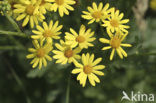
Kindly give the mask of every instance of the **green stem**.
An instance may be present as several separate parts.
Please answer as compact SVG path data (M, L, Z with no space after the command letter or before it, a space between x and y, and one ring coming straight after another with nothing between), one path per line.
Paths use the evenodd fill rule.
M8 35L17 36L28 38L27 35L23 34L25 33L20 32L16 32L6 31L0 30L0 34L4 35Z
M140 54L136 54L139 55L156 55L156 53L138 53Z
M70 89L70 76L69 76L67 88L66 95L66 102L64 103L69 103L69 99Z
M8 19L13 26L18 32L22 32L17 24L12 18L13 17L10 17L6 12L5 15L7 19Z
M131 56L147 56L152 55L156 55L156 53L135 53L133 54L128 55Z
M22 49L16 46L0 46L0 50L17 50Z

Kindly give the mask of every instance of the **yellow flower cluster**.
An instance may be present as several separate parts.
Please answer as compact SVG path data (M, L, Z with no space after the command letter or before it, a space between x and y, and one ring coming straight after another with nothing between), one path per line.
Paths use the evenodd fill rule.
M59 63L63 65L69 63L73 63L76 68L72 70L71 74L78 74L77 79L83 87L86 85L87 78L92 86L96 86L95 82L100 83L99 79L96 75L102 76L105 74L100 70L103 70L106 66L98 64L102 61L102 58L95 58L95 54L86 53L82 53L83 49L87 49L94 46L94 41L96 40L95 33L91 29L87 29L85 25L81 25L78 32L72 28L69 29L69 32L65 32L64 41L61 37L63 25L60 25L58 20L55 22L52 20L48 23L44 21L45 17L44 15L48 11L52 11L56 12L58 10L60 16L62 17L64 14L69 15L69 11L68 10L72 11L75 9L70 5L74 5L76 3L75 0L26 0L22 2L14 5L14 13L18 14L16 20L19 21L24 19L22 26L26 26L29 21L30 25L33 29L35 23L35 28L31 31L35 34L31 35L32 41L34 48L29 48L28 51L32 53L26 56L28 59L32 59L31 63L33 68L37 67L42 68L42 66L47 66L47 60L52 62L52 58L56 59L56 63ZM110 40L103 38L99 38L99 41L103 43L109 44L109 46L103 47L102 50L106 50L112 48L112 51L110 56L110 60L112 60L116 50L120 58L127 57L127 53L120 46L127 47L131 47L131 45L122 43L122 42L128 34L127 28L128 30L129 26L125 25L130 20L126 19L122 20L124 15L123 13L119 13L119 10L115 10L115 8L109 8L108 2L104 7L102 2L98 6L94 1L91 7L87 8L89 12L85 11L82 11L82 18L89 20L89 24L96 22L103 22L99 25L106 27L107 34L110 38ZM42 25L39 25L38 21L42 22ZM55 40L59 40L59 43L56 43ZM50 55L51 51L53 54L53 56Z
M67 15L69 15L69 11L68 10L72 11L75 9L70 5L74 5L75 3L75 1L73 0L21 0L21 2L19 3L17 3L13 5L14 9L13 12L18 15L16 19L18 21L25 19L24 20L22 25L23 27L26 26L30 21L30 25L32 29L34 26L34 24L38 25L38 21L43 22L45 18L44 13L45 15L47 11L52 11L56 12L58 10L61 17L63 17L64 13Z
M112 60L114 56L115 51L116 51L122 60L123 56L126 57L127 57L127 53L121 48L121 46L126 47L131 47L131 45L130 44L126 44L122 43L122 42L128 34L127 28L128 30L129 26L125 25L125 24L129 22L129 19L123 19L124 15L124 14L119 12L119 10L115 10L115 8L109 8L109 4L107 3L103 8L103 4L101 2L98 7L95 2L94 4L93 2L92 7L87 8L89 12L83 11L83 13L82 17L85 19L90 20L88 24L90 24L94 22L102 22L101 26L106 27L106 29L107 33L110 38L110 40L104 38L100 38L99 41L103 43L109 44L109 46L103 47L102 50L112 49L111 55L110 56L110 60Z

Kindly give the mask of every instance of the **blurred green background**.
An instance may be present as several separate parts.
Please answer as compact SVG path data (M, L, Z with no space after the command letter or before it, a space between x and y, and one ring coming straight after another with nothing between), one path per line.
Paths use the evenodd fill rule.
M37 69L32 69L30 63L29 65L30 60L28 60L24 57L28 54L27 49L32 46L30 36L32 33L30 27L28 26L24 28L21 27L21 22L17 22L23 33L29 36L27 37L21 37L17 36L5 35L0 34L0 103L80 103L132 103L124 99L122 102L121 101L122 96L122 91L124 91L130 95L130 92L133 91L137 93L139 91L142 93L151 94L151 93L156 95L156 12L149 7L144 11L139 11L144 14L142 19L137 19L136 15L140 15L136 10L142 10L145 6L141 4L147 0L137 0L141 2L137 2L136 0L75 0L79 2L74 6L75 10L74 12L70 12L69 16L66 15L62 18L59 17L58 13L48 12L46 15L46 20L48 23L51 19L55 21L58 20L64 25L62 37L62 40L64 36L64 32L69 31L70 26L77 31L78 31L81 24L83 24L90 28L95 32L97 39L94 43L97 47L90 48L87 50L83 50L83 53L89 52L90 53L95 53L96 57L102 57L103 59L102 63L107 67L103 71L106 76L100 77L101 83L96 85L96 87L92 87L88 82L85 88L82 87L76 79L76 75L71 75L71 70L74 69L74 64L69 64L65 65L55 64L55 60L48 63L48 67L42 69L42 70ZM118 9L125 14L124 18L128 18L131 20L128 24L131 28L129 30L129 34L124 42L134 45L132 48L123 48L128 52L128 57L122 60L116 55L113 61L109 61L110 51L101 51L101 49L104 45L98 41L98 38L103 37L108 37L105 31L105 28L101 27L98 23L94 23L88 26L88 21L81 18L81 11L86 10L87 6L91 5L93 1L98 3L103 2L104 4L109 3L111 7ZM7 31L12 31L16 32L12 25L5 16L0 16L0 30ZM147 103L156 103L156 99L155 102L144 102ZM139 5L142 5L141 7L142 9L139 8ZM145 103L143 102L134 102L137 103ZM149 6L149 2L148 0L147 6Z

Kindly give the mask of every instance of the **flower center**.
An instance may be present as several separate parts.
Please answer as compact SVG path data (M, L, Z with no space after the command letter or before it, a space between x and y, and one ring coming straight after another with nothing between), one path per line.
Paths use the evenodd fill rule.
M43 34L44 37L51 37L53 34L50 30L46 30Z
M45 53L45 52L43 48L39 48L41 49L38 49L37 53L37 57L41 58L44 57Z
M40 6L45 4L46 3L45 0L42 0Z
M69 49L65 51L64 55L68 58L72 57L73 55L73 51Z
M112 47L112 48L116 48L120 47L121 40L116 36L112 38L110 44Z
M30 4L31 5L28 5L26 9L26 13L30 15L33 15L35 8L34 6Z
M119 25L118 21L117 20L113 20L113 18L110 22L110 24L114 27L118 27Z
M80 43L84 42L85 40L86 39L82 36L77 36L76 41Z
M85 74L89 74L92 73L92 67L89 65L85 65L87 66L84 66L83 70Z
M92 18L93 17L96 19L101 18L102 14L100 11L96 11L92 14Z
M58 5L62 5L64 2L64 0L55 0L55 1Z

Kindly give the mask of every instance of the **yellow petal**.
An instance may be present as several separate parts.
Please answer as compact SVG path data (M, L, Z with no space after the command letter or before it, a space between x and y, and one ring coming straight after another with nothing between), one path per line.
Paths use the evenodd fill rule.
M82 72L82 69L81 69L75 68L77 69L73 69L71 73L74 74L76 74Z
M22 26L24 26L22 27L26 26L29 21L29 17L31 16L27 15L23 22Z
M127 57L127 53L120 47L119 48L122 54L126 57Z
M35 68L38 64L40 59L36 59L36 60L33 65L32 67Z
M121 46L128 47L132 47L132 45L130 44L123 44L122 42Z
M102 60L102 58L97 58L92 64L92 66L94 66L101 62Z
M83 66L83 65L79 63L75 60L73 62L76 67L78 67L82 68Z
M47 60L52 61L52 58L50 56L46 55L45 56L45 57Z
M111 46L106 46L108 47L103 47L102 50L107 50L111 48Z
M18 21L19 21L25 18L26 14L24 13L20 15L15 19Z
M100 38L99 41L103 43L108 43L109 45L110 41L110 40L104 38Z
M81 83L79 84L82 84L83 88L86 84L87 75L83 75L81 79L80 78Z
M94 73L98 75L103 76L105 74L103 72L95 70L93 70L93 74Z
M76 36L78 36L78 35L75 30L74 30L71 28L70 27L70 32Z
M117 48L116 51L117 49L117 53L121 59L123 59L123 55L122 55L120 50Z
M31 58L34 58L35 56L35 54L30 54L25 57L29 59Z
M85 65L87 65L87 62L85 54L82 54L82 63Z
M91 74L94 80L98 83L100 83L100 81L98 77L94 74L93 73Z
M98 7L98 10L101 11L103 6L103 3L101 1Z
M124 24L129 22L129 19L125 19L125 20L120 21L120 23L123 23Z
M97 70L101 70L105 68L105 66L103 65L96 65L98 66L94 66L93 69Z
M39 69L43 68L42 67L42 59L40 59L39 62Z
M95 82L92 75L91 74L89 75L88 76L89 81L92 86L95 86Z
M109 7L109 3L108 3L104 6L103 10L107 10Z
M34 27L34 23L33 16L30 16L30 25L32 29Z
M43 22L43 24L44 30L48 30L48 26L46 22Z
M93 61L94 59L94 55L93 53L90 57L89 62L90 65Z
M37 27L36 27L39 31L44 32L44 30L41 26L37 25Z
M33 48L29 48L28 51L31 52L36 52L36 49Z
M97 10L97 6L95 2L93 2L92 5L94 10Z
M110 60L112 60L114 56L115 50L113 47L110 57Z
M43 64L46 68L47 65L47 62L45 58L43 58Z
M84 74L82 71L77 77L77 80L80 80Z

